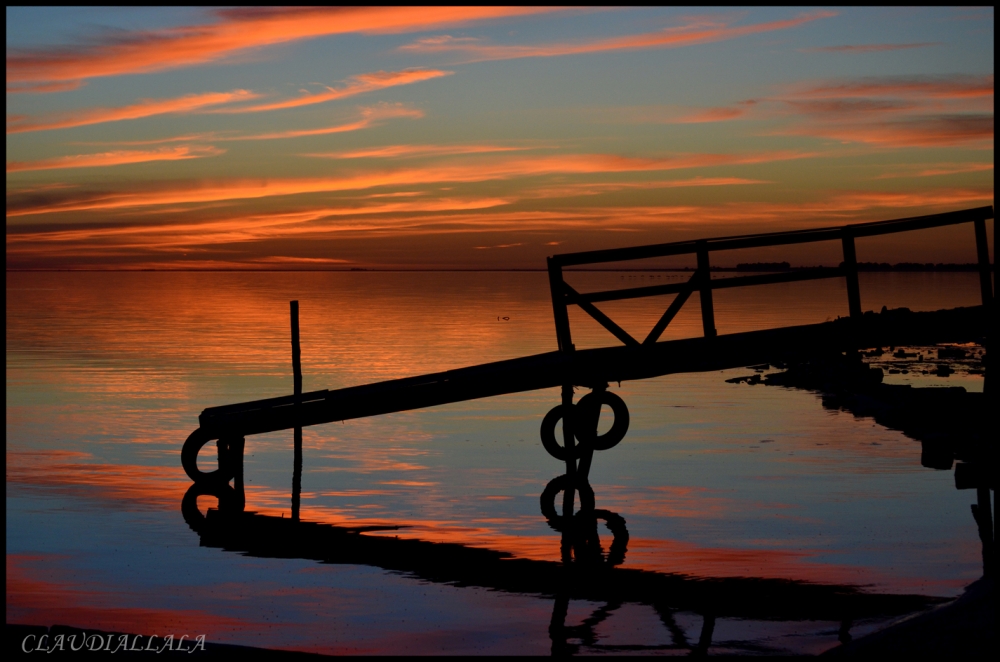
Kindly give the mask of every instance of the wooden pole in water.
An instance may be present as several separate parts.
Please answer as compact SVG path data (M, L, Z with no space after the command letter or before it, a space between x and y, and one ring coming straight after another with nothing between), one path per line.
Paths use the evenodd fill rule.
M292 500L292 521L299 521L300 515L301 482L302 466L302 427L294 427L294 436L293 479ZM294 383L294 395L302 395L302 380L299 330L298 300L290 302L292 356Z

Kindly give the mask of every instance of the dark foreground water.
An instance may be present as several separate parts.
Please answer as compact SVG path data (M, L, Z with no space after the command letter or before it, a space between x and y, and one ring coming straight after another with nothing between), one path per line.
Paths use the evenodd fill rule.
M145 634L206 634L209 641L326 652L393 653L548 653L554 645L549 626L560 601L543 592L486 580L474 585L426 576L382 556L326 564L303 558L260 558L202 545L179 508L190 482L180 467L180 448L204 407L291 393L288 300L300 300L304 390L341 387L555 350L546 276L540 273L8 273L6 292L6 597L7 623L73 626ZM823 408L818 397L805 391L725 383L741 370L612 384L631 409L631 429L620 446L596 456L591 475L597 506L625 518L629 537L621 567L681 582L668 612L640 601L569 598L565 625L585 624L568 638L582 653L606 650L687 653L705 633L696 579L721 579L752 596L756 580L792 580L781 619L732 610L714 620L710 652L818 652L835 645L845 619L853 636L872 630L889 617L830 616L795 602L811 584L857 588L865 595L953 596L981 574L980 546L969 506L976 496L955 489L952 473L922 468L919 444L868 420ZM560 539L539 512L539 493L564 467L545 453L537 435L542 416L560 400L556 388L305 429L302 519L341 526L392 525L402 529L364 535L458 543L530 560L542 583L560 557ZM821 321L847 313L843 283L833 280L716 292L719 333ZM976 274L884 274L862 274L863 307L925 310L979 303ZM245 466L247 509L271 517L290 517L293 436L288 432L248 437ZM582 290L671 281L686 274L580 273L568 279ZM602 307L640 338L667 304L662 299ZM982 377L963 372L938 378L911 371L890 376L896 382L982 389ZM616 341L589 318L572 317L577 346L612 345ZM692 300L663 337L701 335L697 303ZM605 552L612 536L601 528Z

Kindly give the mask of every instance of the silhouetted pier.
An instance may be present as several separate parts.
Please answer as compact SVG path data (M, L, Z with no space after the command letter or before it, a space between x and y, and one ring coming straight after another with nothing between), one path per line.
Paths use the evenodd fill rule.
M292 302L294 394L286 396L205 409L182 451L182 465L195 482L184 497L181 511L204 545L257 556L372 565L434 582L554 597L549 633L554 654L573 654L582 645L605 652L675 650L703 656L711 645L716 618L779 620L829 620L840 623L838 640L848 643L854 620L905 614L938 602L937 598L870 594L855 587L761 578L696 579L676 574L621 568L629 539L624 517L598 508L588 478L594 451L613 448L626 434L630 416L623 400L607 390L608 383L763 364L789 364L790 370L762 381L821 390L826 400L906 432L923 443L922 464L935 468L950 468L957 456L956 488L977 490L978 503L971 506L983 544L984 574L992 574L996 509L991 514L989 492L995 488L996 449L989 405L996 393L969 394L880 386L882 372L862 365L858 349L982 341L993 338L994 300L985 221L994 217L992 206L938 215L813 230L732 237L553 256L548 261L558 351L349 388L301 393L297 302ZM520 559L501 551L367 534L399 527L344 527L299 520L302 427L559 386L563 400L541 419L541 444L567 468L543 489L540 512L561 536L561 562ZM963 224L974 225L982 305L926 312L903 310L862 311L854 238ZM716 332L712 294L717 289L821 279L845 278L850 316L822 323L720 335ZM247 435L295 429L292 516L286 520L244 511L243 454ZM563 268L694 253L698 266L686 283L580 293L564 281ZM716 251L831 241L841 242L844 259L840 267L804 269L712 279L709 254ZM602 646L593 629L626 602L651 605L671 635L671 644L651 646ZM676 295L644 340L634 338L594 305L600 302L671 294ZM575 350L567 309L577 304L622 343L617 346ZM694 293L699 298L704 337L661 341L664 330ZM570 600L605 602L578 626L565 624ZM703 617L698 642L688 639L673 617L680 610ZM200 448L216 439L219 469L203 473L196 464ZM610 405L615 421L608 433L597 434L601 405ZM202 515L196 500L206 494L217 498L220 506ZM598 521L604 521L614 538L606 552L598 534ZM591 389L574 404L574 386ZM562 444L555 438L556 423L562 419ZM563 493L561 515L557 507L558 493Z
M199 417L200 426L187 440L182 451L182 465L194 481L229 481L234 471L223 466L237 461L225 457L241 447L246 436L526 391L562 386L562 401L543 422L542 435L547 451L567 463L567 475L587 474L593 449L607 449L619 442L627 430L627 410L621 399L605 390L609 383L680 373L727 369L755 364L798 360L815 354L854 351L863 347L979 341L990 335L988 327L992 322L993 290L985 221L994 217L992 206L943 214L830 228L719 238L558 255L547 259L558 351L430 374L334 390L301 393L301 372L296 372L296 394L205 409ZM862 312L854 239L968 223L974 227L983 305L930 312L912 312L905 309ZM823 323L721 335L715 329L713 290L820 279L845 278L850 316ZM698 267L686 283L580 293L564 281L563 268L680 255L695 254ZM834 240L841 244L844 259L841 266L712 279L709 255L719 251L790 245ZM672 294L677 295L642 342L634 338L594 305L600 302ZM615 336L622 345L577 351L573 345L567 309L576 304ZM700 303L704 337L667 341L658 340L687 300L697 292ZM219 440L220 471L203 472L196 467L199 450L211 440ZM601 403L611 405L620 424L598 439L596 429ZM553 428L566 411L571 413L563 427L563 446L553 439ZM594 390L574 406L573 386ZM297 316L293 317L293 334L297 342Z

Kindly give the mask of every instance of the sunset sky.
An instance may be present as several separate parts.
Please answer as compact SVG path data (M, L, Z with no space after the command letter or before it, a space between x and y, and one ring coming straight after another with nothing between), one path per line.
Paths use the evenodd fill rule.
M932 8L760 9L266 9L7 8L7 269L540 268L551 253L904 217L993 204L993 10ZM974 261L970 228L859 246L859 260ZM838 254L820 248L798 254L804 263L837 263Z

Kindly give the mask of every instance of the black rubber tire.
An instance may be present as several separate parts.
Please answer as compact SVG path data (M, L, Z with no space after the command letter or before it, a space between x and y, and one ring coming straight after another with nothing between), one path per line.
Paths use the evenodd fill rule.
M212 484L226 484L236 476L231 470L224 472L218 469L207 472L201 471L197 465L197 458L202 448L211 441L219 439L218 437L206 432L202 427L191 433L182 447L181 458L182 466L189 477L197 483Z
M559 420L563 419L566 405L560 404L555 407L548 412L543 419L540 430L540 435L543 446L548 453L555 458L562 461L569 459L578 459L581 455L584 449L579 445L575 445L572 454L567 452L565 447L559 444L555 437L555 428L556 424ZM571 409L571 417L575 416L576 409Z
M591 435L589 430L585 431L582 425L580 430L574 429L575 436L580 440L582 446L586 446L595 450L607 450L620 443L625 436L629 428L630 418L626 403L616 394L606 391L594 391L582 397L576 406L582 411L588 411L592 408L599 410L602 405L606 404L611 407L614 414L614 422L611 429L603 435Z
M569 478L564 474L553 479L547 484L540 497L541 512L551 526L558 531L562 530L563 516L558 514L555 505L555 498L560 492L564 492L569 482ZM587 481L577 481L576 489L580 497L581 507L582 512L593 511L595 504L595 496L592 488Z
M240 496L233 487L227 484L202 482L192 484L183 497L181 506L182 516L191 529L197 533L202 533L206 520L206 516L202 514L197 504L197 497L202 496L213 496L219 500L218 509L224 511L229 512L243 509Z

